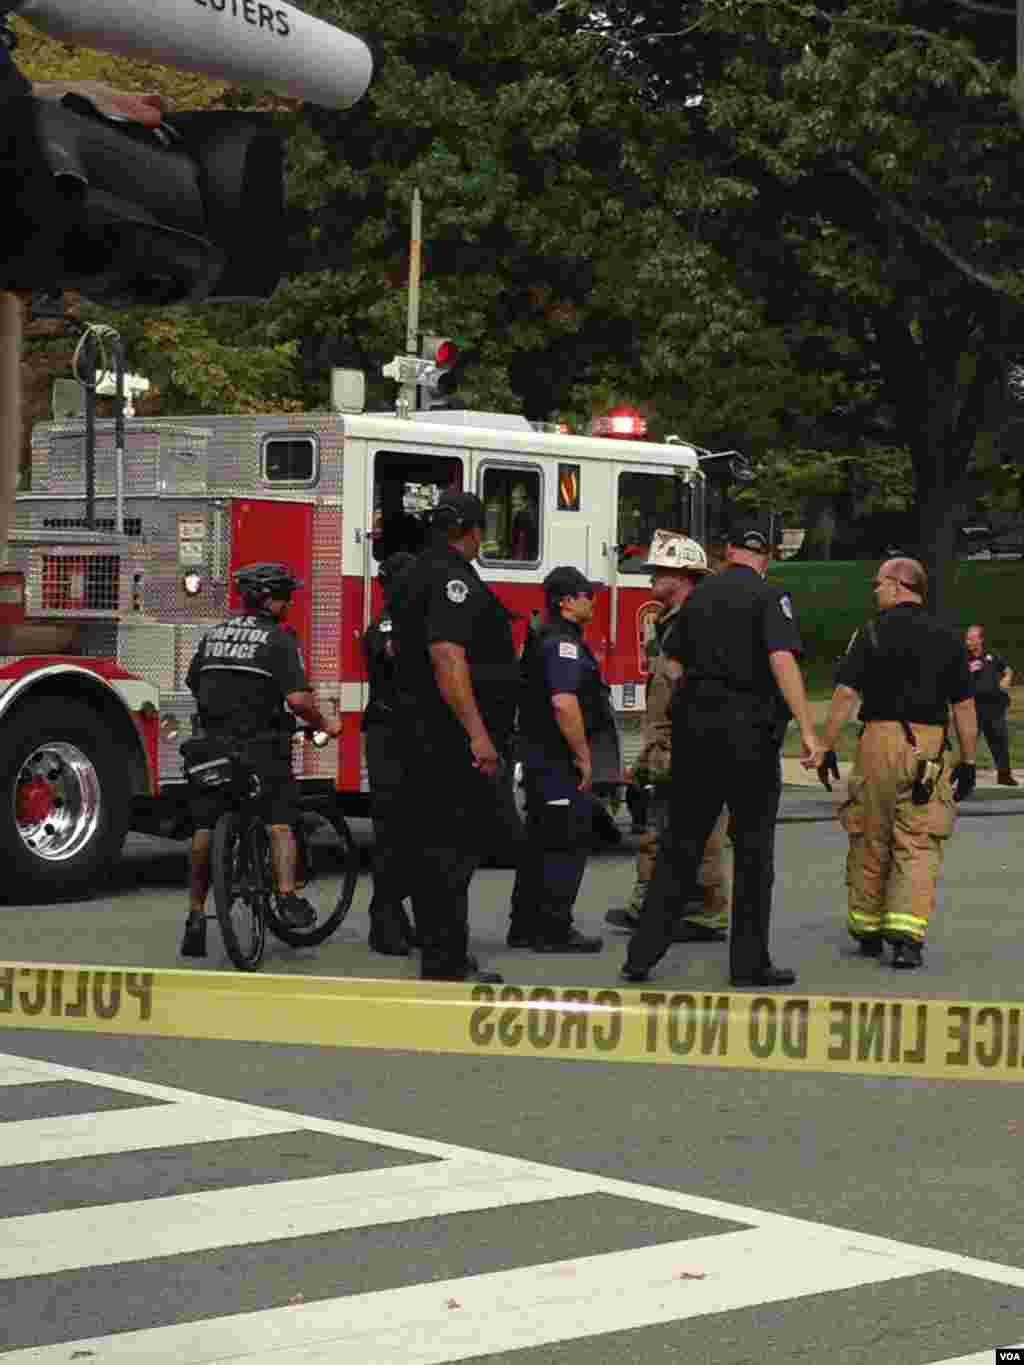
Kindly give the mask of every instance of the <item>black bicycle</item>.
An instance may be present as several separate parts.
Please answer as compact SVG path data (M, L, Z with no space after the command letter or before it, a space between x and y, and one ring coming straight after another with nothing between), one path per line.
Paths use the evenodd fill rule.
M279 912L270 833L261 811L262 781L253 767L235 750L205 763L204 790L220 790L229 807L219 818L213 830L211 853L211 877L216 913L227 954L238 970L256 971L264 958L267 929L289 946L306 947L320 945L342 924L350 909L359 873L360 854L344 816L338 811L331 820L315 812L304 812L293 827L297 846L296 889L315 907L316 922L301 928L284 923ZM297 732L319 747L327 742L327 736L303 727Z

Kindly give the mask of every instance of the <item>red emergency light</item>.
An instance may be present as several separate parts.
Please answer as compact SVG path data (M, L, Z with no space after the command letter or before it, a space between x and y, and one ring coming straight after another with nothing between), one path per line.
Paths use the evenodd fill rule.
M592 435L620 439L639 439L647 434L647 422L636 409L627 405L622 405L611 410L607 414L594 418L591 425Z

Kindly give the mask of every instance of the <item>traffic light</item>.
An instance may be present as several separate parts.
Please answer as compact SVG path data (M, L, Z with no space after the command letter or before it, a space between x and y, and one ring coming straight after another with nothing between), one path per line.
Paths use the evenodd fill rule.
M421 337L420 358L434 366L433 373L421 380L419 386L422 406L426 408L443 408L449 406L449 401L457 386L458 378L456 371L459 361L458 347L450 338L428 334Z
M106 119L83 97L68 95L62 101L28 100L36 136L20 146L22 162L0 172L0 182L23 216L39 226L0 267L0 283L9 288L77 289L89 299L115 306L146 304L154 306L213 299L267 298L274 290L284 262L283 150L280 136L267 123L251 115L214 111L166 115L159 129ZM22 199L22 185L32 185L31 200Z

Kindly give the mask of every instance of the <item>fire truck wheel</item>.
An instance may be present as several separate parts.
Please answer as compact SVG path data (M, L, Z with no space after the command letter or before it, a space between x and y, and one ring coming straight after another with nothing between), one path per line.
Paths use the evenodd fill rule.
M28 702L4 722L4 751L0 763L0 794L6 787L7 799L0 798L0 856L4 858L5 876L0 896L7 900L56 901L82 894L101 880L118 856L129 825L131 804L115 748L100 718L85 703L42 699Z

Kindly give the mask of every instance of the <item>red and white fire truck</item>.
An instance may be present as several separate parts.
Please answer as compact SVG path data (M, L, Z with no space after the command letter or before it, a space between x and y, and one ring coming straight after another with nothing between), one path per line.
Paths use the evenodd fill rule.
M554 434L513 415L431 410L404 418L366 412L127 420L123 453L115 448L113 423L97 423L92 487L93 527L86 529L85 430L80 420L40 424L33 434L31 490L18 496L7 571L0 574L0 837L9 891L50 897L87 890L118 855L128 829L180 837L188 831L179 749L195 706L184 677L202 632L236 606L231 571L250 560L285 560L305 582L290 611L314 687L345 718L343 737L323 750L296 744L295 767L309 801L337 801L350 815L365 808L367 783L361 754L360 713L367 697L362 636L380 601L377 565L395 549L417 550L425 538L422 514L445 489L473 489L488 509L480 572L516 614L519 644L534 613L542 610L542 580L555 564L575 564L601 586L588 636L613 691L626 764L636 753L645 701L646 643L655 613L642 563L655 527L704 535L706 479L699 450L691 446Z

